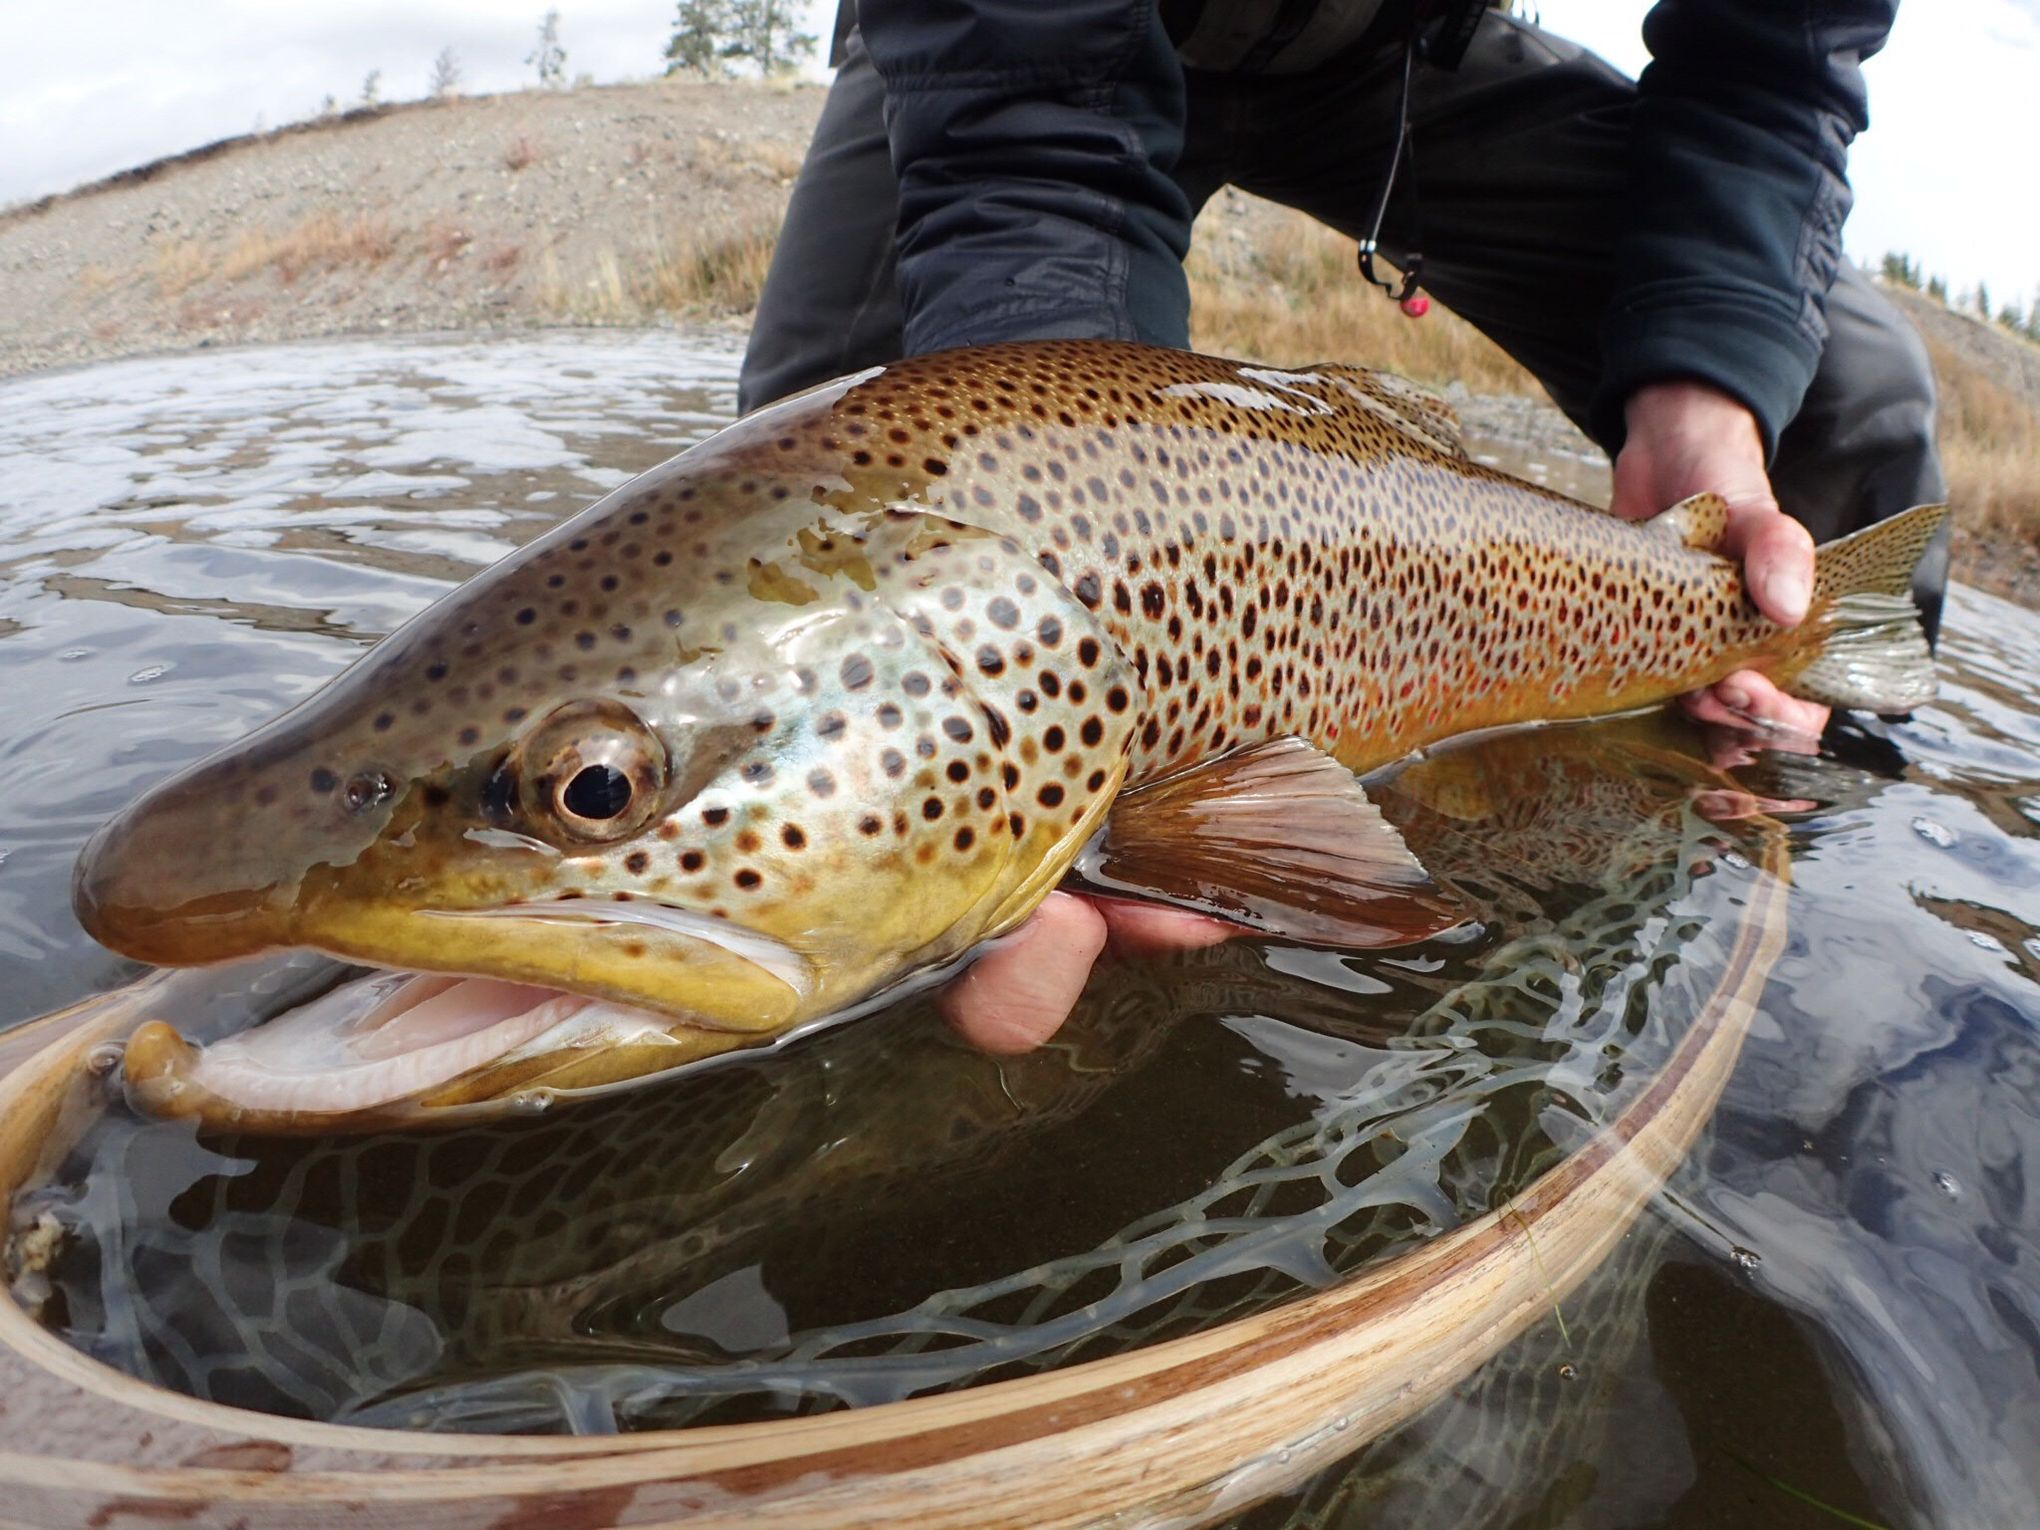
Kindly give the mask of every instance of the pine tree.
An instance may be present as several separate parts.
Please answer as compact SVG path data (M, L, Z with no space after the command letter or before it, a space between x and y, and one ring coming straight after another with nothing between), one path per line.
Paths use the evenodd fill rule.
M800 60L814 54L817 36L793 30L797 12L790 0L730 0L729 29L732 37L723 50L723 57L747 59L758 67L761 76L769 78L792 70Z
M360 106L368 108L372 108L380 104L380 79L381 71L377 69L369 72L362 85L360 97Z
M434 99L446 99L458 93L458 86L461 76L461 70L455 51L449 46L441 51L434 61L428 89L429 96Z
M567 55L559 40L559 11L551 8L542 19L537 46L524 62L535 67L541 86L551 89L560 89L566 86L565 66Z
M728 40L730 22L728 0L680 0L672 34L666 49L666 75L692 69L705 77L719 77L727 72L723 59Z

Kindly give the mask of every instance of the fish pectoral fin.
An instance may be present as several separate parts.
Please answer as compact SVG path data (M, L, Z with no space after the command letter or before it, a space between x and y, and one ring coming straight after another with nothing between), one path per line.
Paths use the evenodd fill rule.
M1648 528L1676 538L1686 546L1704 551L1717 552L1721 550L1729 519L1729 506L1721 496L1711 491L1691 496L1656 515L1646 523Z
M1405 944L1424 939L1464 921L1467 913L1443 893L1349 771L1316 747L1294 737L1256 745L1122 795L1112 810L1105 834L1078 862L1078 876L1104 890L1136 894L1225 918L1268 934L1319 944L1367 948Z

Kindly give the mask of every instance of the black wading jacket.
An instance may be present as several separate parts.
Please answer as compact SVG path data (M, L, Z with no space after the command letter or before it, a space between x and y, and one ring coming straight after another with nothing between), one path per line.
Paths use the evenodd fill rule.
M1188 293L1180 263L1190 240L1190 208L1168 175L1183 144L1184 73L1156 0L861 0L858 24L887 91L887 127L900 185L899 257L909 353L1010 338L1126 338L1179 347L1187 343ZM1604 379L1591 416L1595 433L1611 451L1621 443L1623 401L1642 383L1679 376L1707 380L1745 401L1771 444L1798 407L1826 337L1821 305L1840 256L1840 229L1849 204L1845 148L1868 119L1860 63L1884 42L1897 0L1660 0L1643 25L1654 61L1643 74L1633 124L1629 229L1616 251L1617 280L1603 324Z

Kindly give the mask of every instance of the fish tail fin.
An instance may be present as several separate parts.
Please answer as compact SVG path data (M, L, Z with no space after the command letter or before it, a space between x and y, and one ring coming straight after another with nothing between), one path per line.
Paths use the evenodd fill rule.
M1935 692L1932 655L1920 615L1910 596L1913 572L1949 516L1947 505L1919 506L1817 548L1814 606L1820 613L1811 626L1818 640L1810 658L1785 686L1791 694L1827 705L1889 714L1904 713L1931 700Z

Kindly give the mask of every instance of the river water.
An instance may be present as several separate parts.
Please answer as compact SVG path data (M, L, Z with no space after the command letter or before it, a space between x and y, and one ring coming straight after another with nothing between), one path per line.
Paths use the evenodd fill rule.
M72 1343L141 1376L225 1401L358 1422L461 1429L632 1429L874 1402L1083 1358L1279 1302L1499 1203L1628 1099L1672 1045L1757 871L1749 823L1703 812L1711 742L1674 725L1622 723L1493 742L1381 783L1386 811L1482 912L1472 931L1370 959L1254 942L1103 973L1062 1039L1035 1057L998 1063L947 1038L920 998L763 1058L532 1120L426 1138L289 1144L209 1139L111 1107L11 1215L61 1232L59 1258L14 1290ZM1247 1522L1592 1526L2025 1526L2040 1492L2040 989L2040 620L1961 590L1947 618L1940 701L1905 723L1839 728L1820 755L1736 755L1735 782L1774 807L1792 842L1791 939L1715 1121L1692 1158L1589 1287L1425 1416ZM68 868L89 830L136 791L299 699L451 584L728 419L736 358L728 345L664 335L321 344L130 362L0 384L0 1016L10 1025L133 976L70 918ZM333 972L302 959L217 983L200 998L216 1027L242 1024Z

